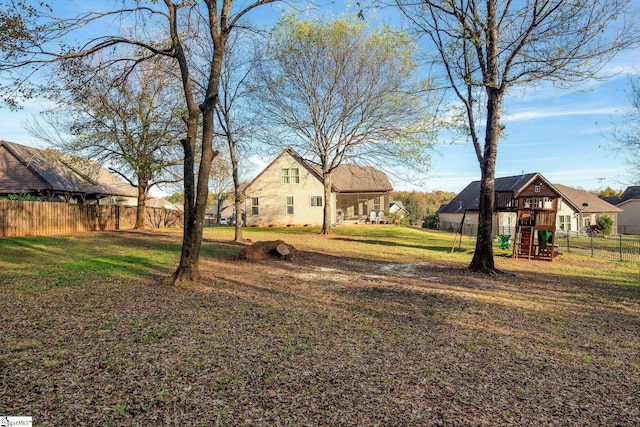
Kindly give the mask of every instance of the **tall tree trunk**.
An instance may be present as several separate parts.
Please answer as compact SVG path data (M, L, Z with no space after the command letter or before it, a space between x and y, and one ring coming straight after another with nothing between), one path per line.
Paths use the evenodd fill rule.
M242 208L242 195L240 187L239 170L235 141L232 134L228 130L227 135L227 139L229 148L231 164L232 164L232 174L234 186L234 196L235 218L235 232L234 241L239 242L243 242L243 236L242 229L243 225ZM227 129L231 129L230 128L227 124Z
M479 215L478 232L474 256L469 267L471 270L492 273L498 272L495 268L493 253L492 233L494 206L495 182L495 169L499 137L502 130L500 122L501 100L501 93L494 89L489 89L487 104L487 122L483 157L480 163L481 175L481 182L479 200Z
M485 134L484 151L479 159L481 174L481 182L479 200L479 215L478 232L474 256L469 267L472 271L480 271L490 273L496 273L493 254L492 231L494 207L495 181L495 172L498 144L502 128L500 121L501 107L503 93L498 84L498 28L496 18L495 1L487 0L487 20L486 33L487 37L486 48L486 67L483 73L484 86L487 98L486 125ZM478 49L478 56L482 57L482 51Z
M233 166L234 194L235 220L235 233L234 240L237 242L243 242L243 235L242 228L243 228L242 203L243 202L240 188L240 184L238 176L238 170L236 165Z
M332 179L331 172L323 172L324 197L323 214L323 226L321 232L324 235L328 235L333 233L332 228L331 192L332 186Z
M492 228L495 172L490 170L489 162L485 161L482 167L481 180L481 185L479 199L479 216L478 231L474 255L470 265L471 270L476 271L491 272L495 270L492 241Z
M198 113L196 112L187 119L187 131L188 137L180 142L182 143L185 155L184 162L184 209L183 240L180 262L170 281L174 283L185 280L196 280L199 275L198 268L193 265L196 237L197 237L195 216L195 177L194 173L195 159L195 142L197 133Z
M138 190L137 203L136 222L134 228L140 230L145 229L146 200L148 192L148 183L143 180L138 179Z
M208 179L213 159L219 153L213 150L212 144L213 134L213 117L212 106L208 105L202 105L202 126L203 130L201 156L198 172L198 177L196 185L195 198L189 223L185 226L185 239L183 243L183 255L178 269L174 275L175 281L187 280L192 281L196 281L200 278L199 263L203 232L204 220L208 198Z
M235 215L235 233L234 240L237 242L243 242L243 234L242 230L243 226L243 222L244 220L242 214L242 196L240 190L236 188L234 197Z
M216 224L220 225L221 221L221 212L222 206L221 207L222 198L219 196L222 194L217 194L216 197Z
M188 100L189 117L186 121L187 125L188 138L182 143L185 151L185 178L184 182L185 190L185 218L182 251L180 263L172 278L173 283L184 281L196 281L200 279L199 262L203 232L204 220L208 198L208 182L213 158L218 155L218 151L214 151L212 143L214 132L214 110L218 97L218 89L222 63L227 35L222 35L215 30L212 34L214 49L207 87L204 100L197 108L194 107L186 58L180 45L175 47L180 51L176 53L181 70L183 83ZM202 115L202 131L201 156L198 171L198 178L196 184L194 171L195 161L195 143L198 132L198 118ZM217 25L216 9L213 3L209 4L209 23Z
M188 117L184 120L187 127L187 137L181 141L184 153L184 212L183 239L180 262L171 278L172 284L185 280L196 280L199 276L197 261L199 254L199 243L197 237L195 201L195 177L194 173L195 163L195 153L199 119L201 112L194 100L189 64L182 46L177 25L177 11L178 5L166 2L170 15L170 29L172 42L175 50L174 56L178 62L188 113Z

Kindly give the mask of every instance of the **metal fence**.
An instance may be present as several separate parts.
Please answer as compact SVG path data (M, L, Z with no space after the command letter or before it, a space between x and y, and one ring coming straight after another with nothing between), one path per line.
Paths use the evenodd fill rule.
M575 232L571 233L557 232L555 242L558 248L567 252L620 261L626 261L640 263L640 236L634 235L624 235L622 234L610 236L598 235L593 234L587 235Z
M557 229L556 234L555 243L560 251L620 261L624 261L640 263L640 235L635 235L620 234L607 236L598 234L590 234L575 232L565 232ZM444 224L442 223L427 224L424 228L439 229L451 232L458 232L460 229L460 223L445 222ZM515 227L501 227L493 228L493 235L509 235L513 238L515 234ZM463 224L462 229L463 236L477 237L477 225L473 224Z

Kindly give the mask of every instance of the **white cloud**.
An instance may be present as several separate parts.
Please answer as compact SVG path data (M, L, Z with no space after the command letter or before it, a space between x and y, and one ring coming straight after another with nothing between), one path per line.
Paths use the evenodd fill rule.
M437 190L455 192L459 192L471 182L479 179L479 174L475 175L470 173L462 173L458 174L448 173L440 175L432 175L418 181L411 182L403 181L394 181L392 178L392 184L395 191L417 191L428 192Z
M637 59L640 58L640 49L629 49L619 54L602 68L602 73L606 75L614 75L618 76L623 75L640 75L640 61Z
M612 106L597 108L585 108L567 109L566 106L562 108L556 107L557 108L531 109L524 109L516 113L511 114L507 113L503 114L506 123L510 123L522 121L529 121L541 119L574 116L601 115L612 115L620 113L620 109Z

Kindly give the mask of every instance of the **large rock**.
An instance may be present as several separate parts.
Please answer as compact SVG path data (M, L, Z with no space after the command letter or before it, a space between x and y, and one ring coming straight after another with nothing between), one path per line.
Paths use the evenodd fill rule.
M285 260L289 261L292 260L296 249L290 245L281 240L274 241L259 241L250 246L245 247L239 254L240 259L253 261L276 260Z

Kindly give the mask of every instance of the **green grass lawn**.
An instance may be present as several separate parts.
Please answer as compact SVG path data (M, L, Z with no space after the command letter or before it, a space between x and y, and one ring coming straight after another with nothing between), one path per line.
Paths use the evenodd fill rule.
M637 425L640 421L640 270L637 265L566 254L553 262L514 260L496 246L496 264L505 274L494 276L470 273L466 268L472 257L474 241L463 237L461 249L451 253L453 234L392 226L337 227L335 236L324 237L315 228L245 229L245 237L253 240L283 240L297 248L293 261L246 262L236 257L244 245L234 244L232 227L206 228L201 260L202 281L172 286L163 283L178 265L181 240L180 230L91 233L60 236L0 239L0 415L32 416L36 426L98 425L103 426L196 425L208 426L487 425Z
M244 237L253 240L284 240L288 243L300 248L372 259L402 262L430 262L462 267L467 266L471 261L475 247L475 238L466 236L454 243L454 234L448 232L406 227L360 225L360 226L334 227L335 236L329 237L318 236L319 227L289 228L243 228ZM613 284L620 284L640 287L640 264L628 262L617 262L606 259L564 253L553 262L549 262L511 259L512 249L499 249L499 244L495 241L493 246L496 264L499 269L512 272L525 271L539 271L563 277L587 277L604 280ZM205 236L214 239L228 240L233 239L233 227L214 227L205 229Z

